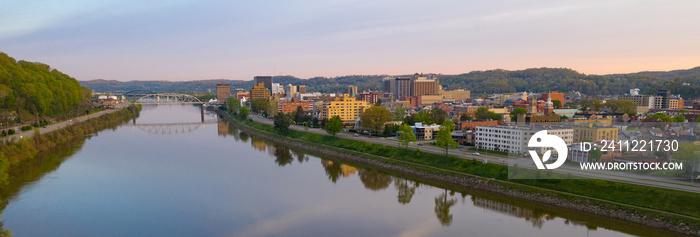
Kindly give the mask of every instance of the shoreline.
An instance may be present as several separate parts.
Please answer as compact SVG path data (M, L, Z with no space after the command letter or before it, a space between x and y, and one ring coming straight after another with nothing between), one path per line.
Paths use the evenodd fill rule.
M504 181L422 165L399 161L375 155L346 150L338 147L333 147L323 144L308 144L309 142L272 134L247 126L240 121L221 111L216 111L224 120L241 130L271 141L287 146L310 151L342 160L387 170L404 175L414 176L444 184L465 188L480 190L515 198L612 218L651 227L662 229L684 234L700 236L700 221L694 220L695 218L648 208L640 207L568 193Z

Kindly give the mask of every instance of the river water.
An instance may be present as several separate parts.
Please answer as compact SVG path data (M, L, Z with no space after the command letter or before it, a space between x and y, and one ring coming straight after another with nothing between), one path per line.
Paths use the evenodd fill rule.
M216 115L207 113L205 124L201 124L199 107L184 105L145 105L139 118L114 130L105 130L84 141L70 144L25 165L21 181L2 191L7 203L3 211L4 228L11 230L15 236L335 236L643 236L673 235L668 232L615 220L472 190L429 185L410 177L393 175L374 169L340 162L329 157L320 157L274 144L239 131L225 123L217 121Z

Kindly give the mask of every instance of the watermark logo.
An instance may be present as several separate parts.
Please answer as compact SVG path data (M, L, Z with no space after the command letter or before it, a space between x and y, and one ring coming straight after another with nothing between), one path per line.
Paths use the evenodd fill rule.
M553 148L557 152L558 156L557 160L551 164L542 164L550 159L552 151L548 149L543 155L541 159L535 150L528 150L533 159L538 169L555 169L559 167L565 163L568 153L567 146L564 140L557 136L553 135L548 135L547 130L543 130L534 134L530 139L528 143L528 147L531 148L535 147L538 148Z

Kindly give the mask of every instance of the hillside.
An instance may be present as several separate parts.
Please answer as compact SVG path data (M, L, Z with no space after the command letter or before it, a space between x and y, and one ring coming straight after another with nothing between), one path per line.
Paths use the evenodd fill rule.
M18 61L4 53L0 53L0 123L6 123L17 119L18 115L21 120L34 119L38 117L66 115L82 111L89 106L90 90L80 85L77 80L45 64L36 62Z
M700 76L700 67L695 69L666 72L658 72L606 75L586 75L570 69L562 68L536 68L512 71L499 69L484 71L476 71L455 75L439 75L441 85L447 89L468 89L475 93L508 93L520 91L531 91L535 92L548 91L578 91L584 94L621 94L632 88L639 88L652 95L657 88L672 88L673 94L680 94L685 98L695 98L700 96L700 84L692 78ZM99 91L118 91L147 90L169 92L183 91L192 92L204 92L208 89L214 89L216 83L222 82L230 84L232 88L241 88L248 89L254 86L252 81L212 80L177 82L151 81L135 81L125 82L98 80L80 82L87 87ZM307 85L309 91L330 92L340 92L348 85L357 85L360 91L371 89L376 90L381 89L381 79L383 75L354 75L331 78L317 77L306 79L302 79L291 76L276 76L274 81L283 85L291 84L296 85ZM675 75L684 76L681 81L674 81ZM690 82L691 86L681 86L681 82Z

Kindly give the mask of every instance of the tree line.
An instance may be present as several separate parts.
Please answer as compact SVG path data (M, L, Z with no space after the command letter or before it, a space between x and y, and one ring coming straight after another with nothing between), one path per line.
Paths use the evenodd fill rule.
M0 122L4 125L45 117L50 117L77 113L90 107L91 90L80 85L77 80L45 64L36 62L18 61L4 53L0 53Z

